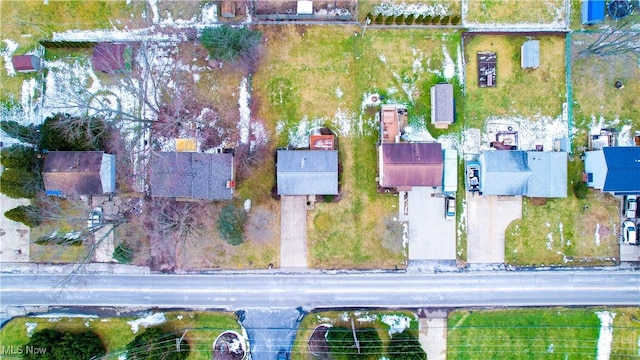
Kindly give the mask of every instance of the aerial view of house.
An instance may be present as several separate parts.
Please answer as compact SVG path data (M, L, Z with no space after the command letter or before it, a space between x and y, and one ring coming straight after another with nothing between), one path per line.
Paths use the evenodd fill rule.
M0 358L113 359L303 360L322 359L431 359L632 358L640 356L640 212L637 207L640 190L640 3L636 0L302 0L128 0L62 1L0 1L0 303Z

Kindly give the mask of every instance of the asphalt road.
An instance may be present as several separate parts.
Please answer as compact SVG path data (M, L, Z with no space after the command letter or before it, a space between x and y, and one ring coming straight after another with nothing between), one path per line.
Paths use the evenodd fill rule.
M2 307L47 305L54 306L122 306L239 309L291 308L301 307L305 309L339 307L401 307L406 308L431 307L510 306L592 305L640 305L640 273L631 271L530 271L532 272L443 273L439 274L374 273L328 274L320 273L294 274L262 273L223 273L211 275L77 275L70 284L61 290L53 289L64 277L60 275L46 275L2 274L0 278L0 303Z

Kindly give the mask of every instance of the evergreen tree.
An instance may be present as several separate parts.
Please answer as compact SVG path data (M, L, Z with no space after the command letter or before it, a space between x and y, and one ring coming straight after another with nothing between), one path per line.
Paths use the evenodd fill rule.
M248 62L257 59L257 53L262 37L262 32L251 30L247 27L232 27L225 24L214 28L207 28L203 29L200 40L202 45L208 50L214 59L222 61L239 61Z
M243 241L243 230L246 214L243 208L232 204L227 204L220 212L217 222L218 231L222 239L232 245L240 245Z
M38 190L43 188L41 179L38 173L20 168L9 168L4 170L0 178L0 192L11 198L33 198Z
M31 124L26 126L22 125L17 122L12 120L8 121L0 121L0 129L6 134L10 137L15 139L21 142L32 144L34 145L37 144L39 138L36 127Z
M63 360L88 359L100 357L106 354L106 350L98 335L91 331L88 331L76 334L52 329L44 329L33 334L27 346L34 348L43 349L37 353L25 351L22 355L24 360Z
M359 345L359 352L354 339L352 329L341 326L337 326L329 329L327 335L327 339L332 357L337 360L349 360L353 359L372 360L376 360L380 358L382 354L382 343L375 328L362 328L356 329L356 335Z
M15 144L7 148L3 148L0 152L0 161L5 168L18 168L26 170L36 170L36 152L34 148L19 144Z
M41 222L41 218L38 211L38 208L32 205L21 205L16 207L5 212L4 214L6 218L14 221L21 222L29 227L33 227L38 226Z
M132 360L155 360L159 359L170 360L185 360L189 355L190 347L187 341L183 339L180 345L179 353L176 348L176 340L180 338L182 334L170 333L166 333L159 327L146 328L144 332L136 336L135 339L126 346L127 352L127 359Z
M422 348L420 342L406 330L404 332L398 333L392 335L388 348L389 360L427 360L427 355Z

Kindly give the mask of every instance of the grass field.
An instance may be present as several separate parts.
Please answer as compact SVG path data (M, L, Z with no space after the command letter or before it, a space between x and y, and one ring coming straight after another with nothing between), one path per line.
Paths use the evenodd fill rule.
M317 359L308 351L308 341L315 328L320 325L326 325L351 327L350 319L353 317L356 328L365 327L372 327L376 328L383 343L386 343L390 338L390 334L393 330L391 324L398 324L396 325L406 324L408 329L412 331L417 338L418 328L418 319L416 315L410 311L394 310L378 310L380 311L368 310L364 311L359 310L355 311L331 311L313 312L305 316L300 323L296 336L294 340L291 355L292 360L308 360Z
M359 0L358 3L359 21L364 23L366 17L369 13L374 14L378 10L392 5L398 6L399 8L403 7L407 9L417 6L426 8L428 6L437 9L441 8L446 9L448 14L452 16L455 15L460 15L461 8L460 7L461 3L460 0L430 0L426 1L408 0Z
M430 106L429 91L430 86L449 77L454 83L457 96L461 97L461 88L456 78L456 53L460 36L456 31L446 35L430 30L390 30L368 29L362 37L362 29L355 27L311 27L290 25L279 27L263 27L266 46L261 66L253 78L253 99L256 103L256 116L264 121L277 138L273 142L281 147L305 137L309 128L315 126L327 126L338 132L340 157L343 168L341 180L342 197L338 203L318 204L313 212L309 213L308 233L310 256L310 266L324 268L391 268L402 265L404 257L401 251L389 251L388 236L385 220L397 215L396 197L378 194L375 181L377 164L376 144L378 133L375 118L376 108L365 108L362 104L366 95L376 93L385 97L387 102L397 102L409 105L410 125L418 131L430 128L426 123ZM266 163L271 168L258 171L264 182L273 179L272 163ZM450 65L445 72L443 65L448 56ZM460 112L463 105L460 98Z
M640 101L637 96L640 91L640 67L632 58L624 55L601 57L591 55L582 57L579 56L581 50L597 38L598 34L576 33L572 35L572 79L574 110L574 120L577 132L575 136L577 144L586 145L587 130L591 126L600 123L604 126L621 130L624 125L630 125L633 130L640 130ZM618 79L624 84L624 88L618 90L613 86Z
M581 179L584 163L576 156L568 162L568 189L566 198L548 199L545 205L534 205L529 197L523 200L523 218L512 223L505 231L505 261L512 264L523 265L547 265L582 266L612 264L619 256L618 238L619 230L619 199L599 191L589 190L587 199L577 199L573 192L573 184Z
M491 116L507 117L514 116L529 118L536 116L545 116L556 117L562 113L562 103L566 101L565 68L565 41L563 37L557 36L544 36L537 38L540 42L540 67L533 70L528 70L521 69L520 56L520 47L528 38L524 36L494 36L476 36L470 39L465 38L466 80L465 119L467 127L483 128L485 120ZM497 53L497 66L496 87L490 88L478 88L477 65L477 51L490 51Z
M565 17L564 0L538 0L534 1L530 0L521 1L503 0L461 0L467 4L466 22L476 24L519 24L523 23L542 24L557 22L562 22Z
M70 317L61 316L52 318L36 317L22 317L14 318L0 330L0 342L4 347L13 346L25 346L29 340L28 327L35 325L35 331L46 329L55 329L74 332L79 332L89 330L96 332L100 337L108 353L121 353L128 343L133 340L136 336L128 322L137 319L133 317ZM182 334L185 329L189 329L185 337L191 348L188 360L208 360L212 358L212 343L220 333L226 330L233 330L241 332L235 315L228 313L200 312L172 311L165 313L166 322L160 325L165 331L175 331ZM140 326L140 330L144 330L144 326Z
M598 350L599 338L602 329L597 313L603 309L588 308L584 309L547 308L543 309L521 309L473 311L461 310L450 313L448 319L447 358L458 359L500 359L504 358L515 359L576 359L595 358ZM640 325L632 320L640 315L639 308L615 308L603 310L616 314L613 321L613 340L611 344L611 358L623 358L636 356L638 350L637 337L640 333Z

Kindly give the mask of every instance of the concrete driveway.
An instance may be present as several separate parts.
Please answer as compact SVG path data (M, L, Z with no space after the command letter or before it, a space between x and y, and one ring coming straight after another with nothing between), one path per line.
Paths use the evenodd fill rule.
M467 192L467 263L504 263L505 255L505 229L511 222L522 217L522 196L484 196Z
M280 268L307 268L307 196L281 196L280 202L281 204L281 221Z
M409 260L456 260L456 237L455 220L446 220L444 216L444 198L441 193L436 193L432 187L414 187L408 193L409 250Z
M4 215L5 212L20 205L30 205L29 199L12 199L0 193L0 262L29 262L30 236L30 228L19 222L15 222L6 218Z

